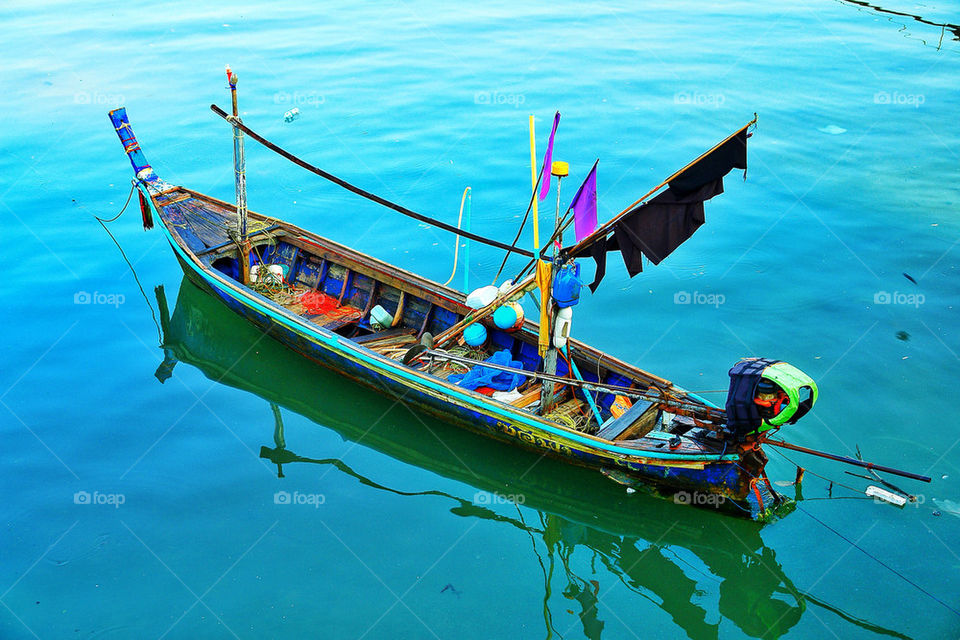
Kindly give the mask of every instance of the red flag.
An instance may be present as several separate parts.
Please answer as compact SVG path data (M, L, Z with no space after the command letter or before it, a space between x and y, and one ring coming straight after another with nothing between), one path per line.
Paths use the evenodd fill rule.
M544 158L540 191L538 197L540 201L544 200L549 192L551 177L552 155L554 140L555 135L560 118L560 111L556 112L552 128Z

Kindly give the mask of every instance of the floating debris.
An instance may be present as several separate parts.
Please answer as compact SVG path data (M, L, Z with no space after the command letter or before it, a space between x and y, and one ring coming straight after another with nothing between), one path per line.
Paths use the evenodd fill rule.
M295 107L284 114L284 121L289 123L295 121L300 115L300 109Z
M960 517L960 503L955 502L950 500L935 500L934 501L941 510L946 512L952 515Z
M866 495L874 498L879 501L883 501L900 507L904 506L907 500L904 496L891 492L876 486L871 485L865 491Z
M916 285L918 285L917 281L911 276L905 272L903 272L902 275L911 282Z
M843 128L831 124L824 127L819 128L818 130L826 134L833 135L837 135L845 133L847 130Z

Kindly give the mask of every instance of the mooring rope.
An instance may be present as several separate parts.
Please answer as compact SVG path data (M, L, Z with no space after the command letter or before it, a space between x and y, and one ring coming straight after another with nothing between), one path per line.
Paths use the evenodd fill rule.
M109 219L100 218L93 213L93 216L105 231L117 247L131 272L135 280L143 298L150 310L152 318L157 330L158 340L158 344L162 345L163 341L162 332L152 305L149 300L146 294L135 269L125 253L122 247L105 224L115 222L124 213L130 202L133 194L136 189L136 181L132 181L131 189L125 203L117 215Z
M955 614L960 616L960 612L956 609L908 578L904 575L892 567L888 565L855 542L851 540L835 529L803 508L798 500L796 507L803 513L876 562L924 594L937 602ZM835 481L807 469L804 470L822 479L859 493L859 490ZM785 455L778 451L782 457L792 464L797 465ZM840 499L839 497L831 499Z
M824 527L898 577L958 616L960 616L960 611L948 604L944 601L904 575L872 554L844 535L804 509L800 504L795 505L799 510Z

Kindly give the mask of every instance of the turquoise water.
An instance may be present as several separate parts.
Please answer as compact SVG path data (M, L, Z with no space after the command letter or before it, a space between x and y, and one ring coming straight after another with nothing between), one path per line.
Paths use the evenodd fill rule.
M76 3L10 3L1 8L0 223L10 269L0 292L5 357L0 379L4 511L0 563L0 633L4 637L592 637L956 637L959 617L839 537L827 525L955 609L960 609L960 452L955 385L960 369L958 329L958 43L956 33L926 23L960 22L946 3L883 5L928 22L826 0L819 2L610 5L294 4L77 7ZM728 367L743 355L767 355L788 360L818 379L822 396L813 414L783 434L798 443L929 474L932 485L892 480L921 498L902 510L861 497L867 483L829 461L807 458L808 473L799 510L765 528L623 490L606 479L470 436L309 367L190 289L159 232L142 233L135 207L111 226L156 308L154 287L162 284L172 317L167 356L181 361L163 385L153 375L164 356L150 312L121 256L92 216L114 216L129 192L130 169L105 114L124 103L149 160L165 179L229 200L233 193L230 131L206 106L227 103L223 64L239 72L241 109L248 125L314 163L410 207L454 222L463 187L473 186L473 230L512 239L529 187L526 116L536 114L541 152L554 109L563 112L554 155L572 165L565 201L598 156L600 217L606 219L758 112L747 182L731 174L724 194L708 205L706 226L662 264L630 280L614 255L603 287L576 308L576 336L696 391L724 389ZM453 238L359 200L252 144L247 147L250 208L291 221L441 282L452 268ZM499 251L472 246L471 285L488 283L499 264ZM770 476L792 480L796 467L771 451ZM675 304L684 293L723 304ZM287 124L282 115L295 106L301 117ZM301 504L276 504L282 490ZM74 304L84 291L95 303Z

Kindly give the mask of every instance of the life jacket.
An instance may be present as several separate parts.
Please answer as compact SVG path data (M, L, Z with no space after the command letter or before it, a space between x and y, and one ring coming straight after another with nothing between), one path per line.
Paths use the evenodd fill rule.
M730 384L726 404L727 427L739 440L751 433L758 431L764 421L756 401L756 390L765 369L771 365L781 362L780 360L763 358L741 360L729 370Z
M728 431L739 441L744 440L747 435L766 431L784 424L793 424L802 417L812 408L818 397L817 385L809 376L787 363L778 360L761 358L743 359L730 369L730 385L726 406ZM762 380L775 388L774 397L766 398L757 396L758 386Z

